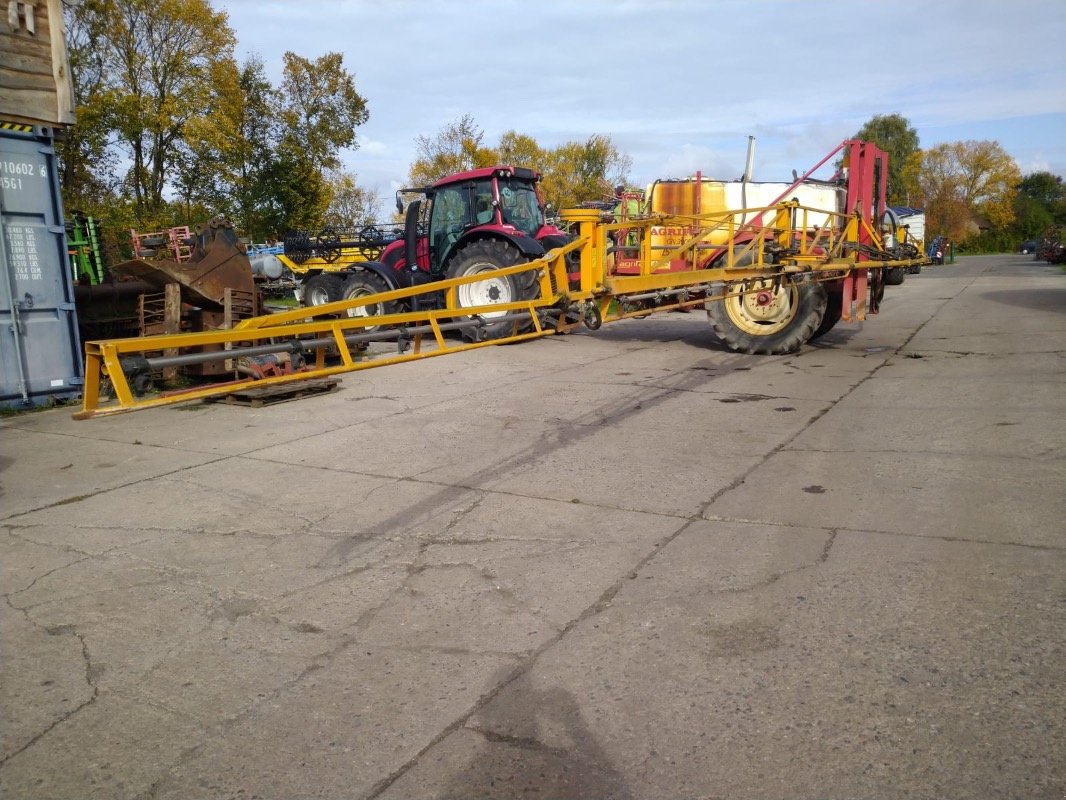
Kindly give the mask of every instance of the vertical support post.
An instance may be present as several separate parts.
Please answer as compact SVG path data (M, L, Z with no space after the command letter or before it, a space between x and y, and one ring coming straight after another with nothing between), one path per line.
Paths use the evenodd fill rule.
M173 282L168 282L164 289L164 306L163 333L168 335L180 333L181 325L181 299L180 284ZM165 367L162 371L163 381L174 381L177 376L177 367ZM163 351L163 356L174 356L178 354L178 348L168 348Z
M579 237L585 238L590 244L580 249L580 265L581 269L580 286L582 292L590 292L605 282L604 274L606 243L606 233L603 226L599 224L600 212L593 209L567 209L562 212L563 221L577 223L579 228Z
M867 309L868 287L868 275L869 271L865 269L856 270L855 289L855 312L854 319L857 321L865 320Z
M83 409L82 414L87 418L89 412L93 411L99 406L99 393L102 374L101 366L102 358L99 348L94 343L85 343L85 363L86 373L83 394ZM80 418L76 414L74 418Z
M235 323L234 292L233 287L225 287L223 298L223 328L229 330L233 328ZM235 363L233 359L228 359L223 363L226 370L235 370ZM225 342L222 349L228 350L232 350L232 342Z

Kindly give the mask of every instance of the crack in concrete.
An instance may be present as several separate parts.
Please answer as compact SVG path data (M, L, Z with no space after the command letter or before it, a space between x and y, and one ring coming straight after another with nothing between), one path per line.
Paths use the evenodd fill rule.
M570 748L562 747L553 747L533 737L522 737L504 734L492 731L476 726L466 725L464 729L476 733L491 743L502 744L521 750L543 753L557 757L564 757L568 755Z
M114 486L96 490L82 495L77 495L48 503L42 506L22 511L10 516L0 518L0 522L6 522L41 511L104 495L122 489L174 475L179 475L184 472L228 460L232 456L225 456L174 470L170 472L164 472L143 477Z
M80 549L68 543L57 543L49 541L39 541L24 533L36 529L47 529L55 526L41 525L23 525L12 525L6 528L6 532L13 537L29 544L77 554L92 559L103 557L152 540L151 536L113 546L96 553ZM74 530L135 530L133 529L117 528L81 527L73 525L65 527Z
M473 715L493 701L506 687L531 670L541 655L553 647L584 621L600 613L609 606L630 575L637 573L664 548L705 517L707 512L719 498L743 484L748 477L784 448L788 446L814 423L826 415L887 364L883 360L835 400L828 402L826 408L816 414L797 432L767 453L757 462L701 505L697 515L690 517L675 531L656 542L651 550L613 584L605 589L597 600L534 651L527 659L476 702L465 714L443 729L409 760L373 786L366 796L370 800L379 796L416 764L423 755L457 729L466 725ZM513 457L506 462L513 470L539 455L535 449L530 447L531 452L527 458ZM899 353L935 315L941 305L926 319L894 353ZM823 558L818 564L824 563L836 538L833 532L823 550ZM643 404L634 398L626 398L626 405L636 404L635 411L639 412ZM540 457L558 448L558 444L548 442ZM666 395L661 395L648 401L660 403ZM635 413L632 408L623 417Z
M837 526L836 530L851 533L910 538L922 540L1006 547L1014 547L1039 551L1054 552L1066 550L1066 544L1061 546L1008 541L1009 542L936 534L925 534L899 531L842 526ZM823 530L830 531L834 528L800 525L763 520L715 515L704 517L705 521L714 522L735 523L789 529Z
M30 590L37 584L37 582L68 568L92 559L92 556L88 555L84 557L60 566L56 567L36 576L29 584L21 588L10 591L3 592L0 596L6 599L9 599L17 595Z
M477 649L453 646L428 645L413 645L377 644L360 640L359 643L363 646L371 646L380 651L385 650L406 653L437 653L445 655L472 656L490 656L518 662L527 656L532 651L500 651L489 649Z
M992 454L979 451L965 452L936 449L900 449L864 447L860 449L826 448L805 447L799 448L787 447L779 451L802 454L813 453L830 455L839 454L877 454L900 455L925 455L946 456L956 458L991 458ZM1016 460L1041 462L1065 460L1063 456L1057 455L1058 447L1051 447L1028 454L994 454L996 460L1012 461Z
M61 716L31 738L21 747L0 759L0 770L4 767L9 761L28 749L57 727L69 720L84 709L94 704L100 696L95 673L88 647L83 635L77 632L75 626L63 626L63 630L55 630L42 626L30 616L28 609L19 608L11 604L9 599L5 597L5 602L13 611L21 612L30 625L48 635L60 635L68 633L78 639L81 646L81 654L83 659L86 684L92 690L89 698Z
M283 682L274 690L259 696L243 710L229 719L223 720L216 726L215 733L207 736L201 741L184 750L146 790L142 796L146 800L152 800L180 766L187 763L208 747L211 742L225 738L226 733L254 713L264 702L276 700L291 688L303 681L306 677L324 669L339 655L358 642L348 637L343 637L333 649L314 657L313 662L289 680ZM324 657L326 663L320 663Z
M698 516L684 517L686 522L673 532L654 544L650 552L637 561L636 567L625 571L616 583L605 590L598 599L535 650L475 703L468 712L438 733L427 745L390 775L377 783L368 793L368 797L376 797L410 769L424 754L456 729L466 724L475 713L493 700L509 685L532 668L541 655L553 647L585 620L599 613L609 605L623 585L629 573L637 571L695 523L703 520L706 512L722 495L742 484L745 478L782 448L778 447L769 453L757 464L753 466L731 484L719 491L702 506ZM601 426L585 423L585 431L580 430L580 420L571 421L566 430L574 434L569 440L560 434L548 441L532 447L491 467L492 472L497 474L502 470L514 470L531 463L538 458L543 458L564 445L588 435L588 430L595 430ZM667 395L680 391L693 391L682 387L659 388L660 395L645 399L627 397L623 403L631 408L610 417L613 421L618 421L638 412L648 403L660 403ZM167 773L160 777L149 789L146 796L150 798L156 796L159 789L179 765L207 746L206 740L186 750L171 766ZM323 668L323 664L315 663L270 694L276 698L310 674ZM363 612L356 621L356 627L363 625L390 602L397 592L402 591L404 586L393 591L378 605ZM351 640L343 640L325 656L327 664L355 643ZM812 419L807 426L819 419L850 394L849 390ZM233 726L259 706L258 702L227 724ZM823 563L828 557L835 536L831 536L823 550L823 557L819 563ZM490 474L488 468L466 478L470 483ZM529 742L515 738L514 743L518 745L545 746L534 739ZM423 557L431 541L421 543L415 562ZM483 491L470 486L464 487L446 483L450 490L465 489L472 491ZM870 378L877 368L854 386L852 390ZM217 463L234 457L227 456L207 463ZM782 446L792 443L794 436ZM391 520L385 520L381 525L387 525ZM424 505L431 503L434 498L430 498ZM723 375L732 370L726 368ZM445 398L440 402L447 402L450 398ZM154 476L148 480L153 480L161 476ZM253 453L258 451L252 450L247 453ZM515 381L520 383L524 378ZM500 388L496 385L494 391Z

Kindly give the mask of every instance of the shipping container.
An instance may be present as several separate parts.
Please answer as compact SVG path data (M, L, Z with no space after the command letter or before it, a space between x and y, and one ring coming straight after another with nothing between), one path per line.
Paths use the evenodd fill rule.
M81 394L84 376L71 275L65 237L65 228L51 128L0 122L0 408L22 408L75 398Z

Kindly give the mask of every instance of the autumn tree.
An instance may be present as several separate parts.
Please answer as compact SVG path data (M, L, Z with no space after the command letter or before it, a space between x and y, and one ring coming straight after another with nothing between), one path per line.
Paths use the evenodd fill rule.
M328 53L312 61L287 51L284 55L284 72L281 90L283 98L281 114L291 146L301 151L312 165L321 169L333 169L339 165L338 153L341 149L354 147L356 143L356 127L365 123L369 117L365 99L355 89L354 77L344 68L342 53Z
M602 199L612 196L614 186L625 183L631 164L631 158L617 149L609 137L604 135L594 135L582 142L566 142L548 153L544 169L543 192L546 203L557 209L575 206L583 202Z
M435 136L420 136L416 138L416 159L410 170L409 179L412 185L427 185L447 175L480 167L504 164L533 169L543 174L541 193L546 203L556 209L574 206L584 201L599 199L611 195L612 186L624 182L631 165L629 156L619 151L607 135L594 135L583 141L567 142L553 148L542 147L533 137L511 130L502 135L496 148L484 144L484 134L471 115L467 114L442 128Z
M382 198L376 190L359 186L356 174L343 170L334 170L326 176L330 192L330 200L324 216L324 225L338 227L357 227L366 225L376 221L381 213Z
M410 186L428 186L437 180L450 174L493 165L498 161L497 151L483 146L484 133L470 114L465 114L458 119L446 125L433 136L420 135L415 139L416 159L409 171Z
M910 124L908 120L899 114L875 115L860 128L853 138L874 143L879 148L888 154L887 201L890 206L909 205L913 202L914 176L916 160L920 153L918 132Z
M497 150L499 163L526 167L543 172L547 163L547 153L533 137L511 130L502 135Z
M941 144L924 152L919 180L921 194L924 200L929 229L942 231L958 242L968 236L968 225L975 214L988 221L993 228L1006 229L1012 221L1014 213L1014 198L1021 175L1016 163L996 141L968 141Z

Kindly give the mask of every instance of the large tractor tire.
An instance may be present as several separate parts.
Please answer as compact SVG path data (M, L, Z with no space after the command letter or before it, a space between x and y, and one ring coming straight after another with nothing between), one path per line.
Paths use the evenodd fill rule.
M525 261L521 253L511 245L499 240L479 240L466 245L457 251L450 260L446 271L448 279L485 274L485 279L457 287L455 291L457 309L517 302L534 298L539 290L539 283L529 281L524 275L496 276L492 274L501 269L517 265ZM483 324L477 328L463 329L463 337L469 340L480 341L503 338L512 334L515 320L506 318L508 311L490 312L477 315ZM531 322L519 321L519 330L527 329Z
M904 267L896 267L894 268L889 268L884 270L884 283L887 285L899 285L903 284L908 270Z
M359 270L349 274L343 285L340 299L345 300L360 299L373 295L388 292L390 288L384 279L375 273L363 270ZM346 312L349 317L359 317L378 316L394 312L394 303L378 302L350 309ZM380 330L381 326L367 326L361 330L368 333Z
M822 322L827 306L827 292L822 284L810 282L795 282L783 281L777 285L769 279L756 279L734 285L727 295L725 283L712 285L713 292L726 297L707 302L708 315L716 335L732 350L747 354L778 355L796 352L811 338Z
M338 276L327 273L320 273L307 280L304 286L303 301L305 306L317 306L336 301L342 298L343 282Z
M834 289L830 287L826 289L827 295L827 301L825 310L821 322L810 337L812 341L828 333L840 320L842 316L843 304L843 293L841 288Z

